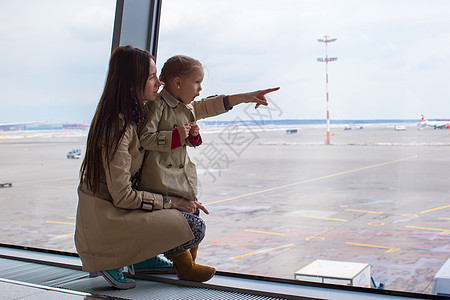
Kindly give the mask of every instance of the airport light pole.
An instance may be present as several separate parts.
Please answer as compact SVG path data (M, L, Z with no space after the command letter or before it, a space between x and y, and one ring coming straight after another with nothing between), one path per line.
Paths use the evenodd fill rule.
M322 42L325 43L325 58L317 58L318 63L319 62L325 62L326 70L326 100L327 120L327 137L326 144L330 146L330 123L329 104L328 81L328 62L336 61L338 57L328 57L327 48L328 43L333 42L337 40L337 38L334 38L330 39L330 37L326 35L325 34L324 39L317 39L318 42Z

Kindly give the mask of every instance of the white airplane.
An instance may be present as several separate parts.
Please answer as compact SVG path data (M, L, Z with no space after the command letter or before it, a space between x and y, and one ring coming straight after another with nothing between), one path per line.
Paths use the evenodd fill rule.
M427 126L432 127L435 129L440 128L438 129L442 129L445 128L450 129L450 120L432 121L427 120L424 116L425 115L421 115L421 121L418 125L418 126L425 127Z

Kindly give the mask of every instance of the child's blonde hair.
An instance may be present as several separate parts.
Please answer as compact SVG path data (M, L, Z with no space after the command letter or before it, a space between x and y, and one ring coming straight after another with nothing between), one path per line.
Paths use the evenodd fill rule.
M172 57L167 60L162 68L160 77L160 81L167 83L172 79L176 77L180 77L189 73L196 68L203 68L201 63L197 60L193 58L186 56L181 55L177 55Z

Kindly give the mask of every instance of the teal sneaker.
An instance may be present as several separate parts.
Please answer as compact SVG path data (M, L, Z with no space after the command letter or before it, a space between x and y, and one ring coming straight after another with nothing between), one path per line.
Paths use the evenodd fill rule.
M130 279L124 277L122 268L118 268L118 269L107 270L98 272L112 285L112 286L118 289L130 289L135 287L136 286L136 282L134 280Z
M176 269L174 268L173 263L164 256L164 255L161 254L141 262L133 265L135 273L167 273L174 274L176 273Z

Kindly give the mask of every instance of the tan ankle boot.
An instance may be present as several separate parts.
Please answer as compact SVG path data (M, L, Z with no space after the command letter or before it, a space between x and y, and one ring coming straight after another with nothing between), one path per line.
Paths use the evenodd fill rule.
M197 246L190 249L190 251L193 261L195 262L196 259L199 246L197 244Z
M207 281L213 277L215 273L215 268L196 264L193 259L190 251L181 252L170 254L165 255L168 259L172 260L176 269L177 274L180 279L192 281L201 282Z

